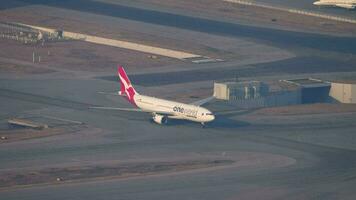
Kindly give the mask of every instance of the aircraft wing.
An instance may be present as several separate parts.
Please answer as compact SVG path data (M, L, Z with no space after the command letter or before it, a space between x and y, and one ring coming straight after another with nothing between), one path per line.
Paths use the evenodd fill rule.
M88 108L93 109L110 110L126 111L129 112L136 112L153 113L165 115L174 115L174 113L162 111L154 111L144 110L137 108L126 108L110 107L90 107Z
M203 99L190 103L191 105L200 106L205 104L209 102L215 98L214 96L210 96L210 97Z
M126 108L110 107L88 107L91 109L95 109L110 110L115 110L124 111L139 112L146 112L142 110L141 109L133 108Z

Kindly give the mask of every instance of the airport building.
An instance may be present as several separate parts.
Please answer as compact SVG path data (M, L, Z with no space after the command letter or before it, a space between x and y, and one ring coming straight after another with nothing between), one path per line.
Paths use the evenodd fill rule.
M289 83L294 84L300 87L301 89L302 98L301 102L305 104L308 103L331 102L348 103L356 103L356 81L335 81L329 82L316 79L308 78L310 79L305 79L283 80Z
M225 100L228 104L245 109L267 107L272 107L276 106L289 105L300 104L300 99L301 94L297 87L288 85L283 83L266 83L258 81L248 81L244 82L224 82L214 83L214 95L216 99Z
M337 101L343 103L356 103L356 81L337 81L339 82L335 82L331 83L330 93L329 93L332 98Z
M214 83L214 95L216 99L225 100L229 104L245 109L252 108L283 106L299 104L307 104L314 103L331 102L335 99L343 103L356 102L356 83L355 85L343 83L333 83L311 78L303 78L301 79L297 79L283 80L266 83L258 81L232 82L218 82Z
M296 86L299 88L301 95L301 103L304 104L315 103L326 102L330 100L329 95L331 84L330 82L326 82L318 79L308 78L303 78L299 79L281 80L283 82L291 84Z

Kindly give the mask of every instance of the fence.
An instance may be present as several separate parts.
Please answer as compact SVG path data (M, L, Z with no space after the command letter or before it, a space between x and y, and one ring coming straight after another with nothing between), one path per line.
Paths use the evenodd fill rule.
M301 90L294 90L292 91L281 91L272 93L267 96L257 98L253 99L249 99L233 100L227 101L227 103L236 107L246 109L269 107L283 106L301 104Z

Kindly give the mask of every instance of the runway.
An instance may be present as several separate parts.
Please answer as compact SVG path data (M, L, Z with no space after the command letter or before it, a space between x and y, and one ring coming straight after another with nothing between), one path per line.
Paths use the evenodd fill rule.
M274 5L283 6L290 8L303 9L318 12L325 14L330 14L345 17L351 18L355 19L355 10L349 10L341 8L325 7L319 7L312 4L315 1L305 0L296 1L290 0L254 0L257 2L261 2L270 4Z
M57 181L52 177L47 183L6 187L0 184L0 193L1 199L96 199L265 199L355 199L356 167L356 112L334 109L341 105L311 105L313 109L304 105L288 107L289 113L277 108L243 111L221 104L206 106L214 112L228 108L231 112L220 116L204 129L199 124L176 120L163 127L152 122L150 114L95 110L87 109L91 106L131 107L124 99L117 96L103 95L98 92L115 92L119 88L111 70L98 72L83 68L74 68L72 74L70 70L40 74L22 74L0 75L0 133L7 128L6 120L11 117L26 115L51 116L83 122L83 128L63 134L0 144L0 183L9 172L32 174L35 178L37 171L55 169L76 169L83 179ZM138 67L132 68L129 74L140 93L156 96L171 94L175 97L189 95L192 89L196 92L213 86L205 85L210 81L234 78L236 74L246 79L279 79L292 76L315 77L341 77L354 76L356 71L355 61L356 45L355 38L327 36L254 27L167 13L89 1L30 1L57 7L132 20L139 23L131 27L135 29L141 25L160 36L160 30L176 31L180 40L184 39L180 31L192 31L186 38L194 42L194 36L207 34L218 43L224 38L244 39L252 42L243 45L259 43L286 51L295 53L295 57L277 61L242 64L238 62L245 57L232 57L224 63L211 63L203 66L190 63L177 63L155 68ZM80 174L80 168L97 169L116 164L122 166L127 163L154 163L177 162L198 161L212 162L216 160L227 160L236 163L223 166L172 171L161 169L162 173L128 174L124 178L113 172L110 176L85 179L85 174ZM264 51L259 45L248 51ZM131 24L126 21L118 21L114 25ZM239 52L244 50L231 48L225 51ZM231 47L223 43L215 49ZM70 63L66 68L73 69L76 64ZM154 167L149 167L148 172L158 170ZM55 71L60 66L52 66Z

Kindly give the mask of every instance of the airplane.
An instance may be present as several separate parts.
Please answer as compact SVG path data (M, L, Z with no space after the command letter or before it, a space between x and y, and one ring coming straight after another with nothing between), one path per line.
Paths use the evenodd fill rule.
M331 6L344 8L349 9L354 9L356 6L356 0L320 0L315 2L312 4L319 6Z
M176 119L187 120L201 123L204 128L205 123L213 121L215 117L213 113L207 109L200 106L209 102L214 98L213 96L208 98L197 101L190 104L182 103L174 101L166 100L149 96L142 95L137 92L132 85L123 67L118 65L118 70L117 74L120 80L120 90L117 94L124 97L136 108L128 108L106 107L90 107L93 109L116 110L123 111L142 112L151 113L153 121L158 124L166 124L168 121L168 119Z

